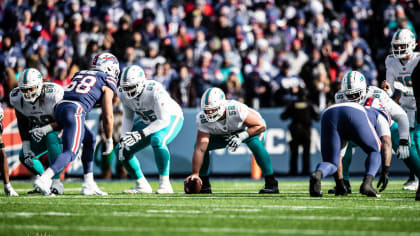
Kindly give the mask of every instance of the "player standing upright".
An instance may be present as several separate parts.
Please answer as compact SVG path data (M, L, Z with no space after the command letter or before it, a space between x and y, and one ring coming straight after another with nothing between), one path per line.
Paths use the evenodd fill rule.
M401 29L394 33L391 43L393 54L388 56L385 61L386 69L386 81L383 81L382 88L392 97L397 89L400 94L399 102L401 106L407 114L409 120L411 145L409 150L410 156L404 159L400 156L409 169L413 171L418 178L420 178L420 158L418 150L420 143L420 124L416 120L417 109L416 108L416 103L413 92L413 80L418 79L413 76L414 69L418 66L420 59L420 53L414 51L416 45L415 36L409 29ZM401 144L404 140L400 140Z
M103 123L105 134L107 139L105 143L105 154L112 152L113 146L112 136L113 120L113 112L112 101L117 84L117 80L119 73L119 64L117 58L113 55L109 53L100 53L95 56L92 61L90 70L84 70L76 73L73 77L70 84L65 88L63 100L56 106L55 113L55 117L58 124L63 130L63 153L59 155L53 164L44 172L40 178L36 180L34 185L44 194L48 194L51 183L51 177L63 169L69 163L75 159L76 155L83 144L81 159L82 159L84 174L84 183L82 186L82 195L107 195L99 189L93 178L93 157L96 135L86 126L85 121L86 114L98 103L102 103Z
M160 82L145 79L145 74L142 68L134 65L124 69L120 80L120 86L118 90L118 95L122 102L124 108L123 115L123 121L118 156L129 173L131 177L136 179L136 185L130 189L123 192L126 193L151 193L152 189L141 171L140 165L134 154L143 149L149 145L153 148L155 160L159 174L160 185L156 193L160 194L167 193L174 193L169 180L170 154L167 146L179 133L183 125L183 113L181 108L170 96ZM141 119L134 123L135 114L139 115Z
M47 152L50 165L54 162L57 157L62 151L58 134L58 126L55 121L54 116L54 109L57 103L62 100L64 92L62 87L54 83L43 83L43 79L41 73L36 69L30 68L22 71L19 76L18 87L12 90L10 94L10 101L16 112L19 131L22 141L22 149L19 154L19 158L22 164L32 173L38 177L44 172L44 168L42 164L37 158ZM60 172L57 172L53 179L51 187L51 191L56 194L64 194L64 187L60 180ZM35 190L27 193L33 193L38 192Z
M2 108L0 106L0 163L1 167L0 170L2 175L4 186L4 192L6 196L18 196L18 195L14 189L9 181L9 171L7 157L5 153L4 144L1 135L3 131L3 127L2 123L4 116L4 112Z
M246 143L253 154L265 178L265 186L259 193L279 193L278 187L278 183L275 179L272 167L271 158L268 153L263 144L265 136L266 125L264 120L258 112L239 102L232 100L226 100L225 95L221 89L217 88L209 88L204 93L201 99L201 105L202 111L197 114L196 120L198 128L192 163L192 173L185 181L197 179L202 179L202 184L201 193L212 193L209 178L210 157L209 152L213 150L227 147L231 151L235 151L241 143Z

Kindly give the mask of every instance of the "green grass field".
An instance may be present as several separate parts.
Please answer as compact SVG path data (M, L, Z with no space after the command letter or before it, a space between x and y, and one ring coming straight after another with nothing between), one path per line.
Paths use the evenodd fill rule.
M1 191L0 204L0 235L124 235L294 235L381 235L420 235L420 202L414 202L415 192L401 190L403 181L393 180L379 199L369 198L356 193L343 197L336 197L325 193L333 185L333 181L323 181L324 198L310 198L308 192L308 180L301 181L279 180L279 186L281 193L277 195L260 195L256 193L263 185L263 181L212 181L213 195L184 195L182 181L171 181L176 194L168 195L149 194L145 195L122 195L121 191L132 186L134 182L97 182L101 188L109 193L109 196L99 197L86 197L80 195L81 182L65 182L66 195L48 198L37 195L29 195L25 193L32 188L29 182L13 182L13 186L21 196L14 198L6 198ZM361 180L354 180L352 184L353 191L357 193ZM157 188L158 182L151 182L153 189Z

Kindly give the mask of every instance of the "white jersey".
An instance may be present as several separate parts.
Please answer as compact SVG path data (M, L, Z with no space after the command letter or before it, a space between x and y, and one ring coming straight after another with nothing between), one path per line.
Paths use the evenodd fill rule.
M147 136L158 131L163 128L169 125L171 117L174 115L183 118L183 113L181 108L170 96L161 83L156 81L148 80L145 84L142 94L132 99L126 99L120 87L117 93L123 104L124 111L123 118L123 123L121 133L123 135L131 130L133 126L135 113L139 115L144 123L149 124L142 132Z
M251 108L237 101L231 100L226 100L226 119L213 122L208 122L205 117L204 112L205 111L201 111L197 114L196 119L197 126L199 131L210 134L215 135L229 135L236 132L245 130L248 128L243 124ZM255 113L260 114L254 110Z
M400 59L396 58L392 55L387 56L385 61L386 69L386 82L390 85L390 89L388 93L391 97L395 89L401 90L401 97L399 101L402 107L407 113L411 127L414 127L415 114L416 108L416 103L413 92L412 84L412 80L411 76L413 71L419 62L420 60L420 53L414 52L411 57L406 64L402 64Z
M15 109L17 111L27 118L29 119L31 128L43 126L49 124L54 121L54 110L57 103L62 100L64 93L63 89L59 84L45 82L43 85L43 93L39 97L33 104L24 100L19 88L15 88L11 91L10 96L10 103Z
M385 91L375 86L369 86L367 89L365 99L360 102L360 104L365 105L367 100L370 98L375 98L379 103L372 103L372 107L384 109L388 114L391 118L393 120L398 123L399 127L398 127L401 139L408 139L409 134L408 123L408 119L406 114L404 110L393 100L389 96ZM345 96L343 91L338 91L335 95L335 103L342 103L346 102L344 96Z

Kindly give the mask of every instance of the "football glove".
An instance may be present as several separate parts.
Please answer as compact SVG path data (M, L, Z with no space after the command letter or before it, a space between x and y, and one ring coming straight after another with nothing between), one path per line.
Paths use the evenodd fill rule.
M129 149L127 146L126 148L123 142L121 142L119 143L118 154L118 158L120 161L124 161L125 159L124 154L123 156L124 149L129 150Z
M46 136L49 132L53 131L53 130L52 126L48 124L48 125L43 126L41 127L35 128L29 131L29 132L31 135L32 139L36 141L36 142L40 142L44 136Z
M101 154L105 155L108 155L112 153L113 149L113 139L111 138L107 139L106 138L105 145L105 149L103 153Z
M249 137L249 135L247 131L243 131L241 132L230 136L227 141L228 141L228 150L232 152L235 152L242 142L244 140Z
M377 187L378 189L380 186L379 192L381 192L385 190L389 181L389 166L383 166L382 168L382 172L380 178L378 182Z
M32 160L32 158L34 158L36 157L34 153L30 148L30 142L28 141L23 141L22 148L23 149L24 163L29 166L32 167L34 164Z
M409 144L408 140L404 139L400 139L399 145L397 153L397 157L401 160L407 159L410 155L409 150Z
M141 140L144 136L143 132L141 131L134 131L132 132L127 132L126 131L125 136L122 137L121 142L125 144L123 145L126 147L130 147L132 146Z

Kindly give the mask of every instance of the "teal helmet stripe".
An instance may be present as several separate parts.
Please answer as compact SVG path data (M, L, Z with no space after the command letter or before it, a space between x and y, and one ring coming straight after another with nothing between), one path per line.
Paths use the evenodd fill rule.
M128 66L126 70L125 71L123 78L123 81L127 82L127 76L129 69L131 66Z
M24 79L23 83L26 84L28 83L27 78L27 74L29 70L30 69L25 69L24 72L24 78L22 79Z
M206 95L205 104L205 105L209 105L209 95L212 89L213 88L210 88Z
M398 40L401 30L400 28L397 32L395 40Z
M349 72L348 74L348 78L346 79L348 79L347 84L348 82L348 88L346 89L351 89L351 76L352 72Z

